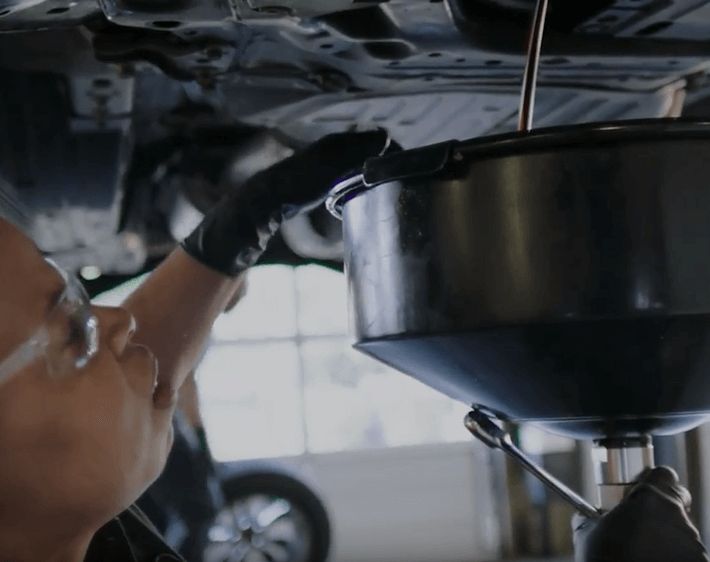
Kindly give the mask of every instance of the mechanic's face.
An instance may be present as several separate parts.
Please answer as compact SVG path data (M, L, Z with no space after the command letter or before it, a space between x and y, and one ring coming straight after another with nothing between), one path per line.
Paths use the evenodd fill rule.
M157 372L153 357L145 348L129 343L134 329L132 316L122 308L93 307L99 321L100 339L99 350L86 367L55 378L50 376L43 360L36 361L0 385L0 504L0 525L5 524L2 515L12 513L14 521L30 516L39 525L44 518L49 518L53 526L65 524L92 526L103 523L133 502L162 469L171 441L171 410L155 410L152 396ZM64 284L59 274L46 263L30 240L0 218L0 361L6 357L37 330Z

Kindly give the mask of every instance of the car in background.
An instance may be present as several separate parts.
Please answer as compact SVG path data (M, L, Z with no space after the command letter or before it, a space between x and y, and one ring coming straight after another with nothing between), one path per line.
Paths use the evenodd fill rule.
M215 462L206 443L178 412L174 421L174 443L162 474L137 501L137 505L149 518L170 546L191 562L326 562L330 550L331 540L330 520L323 502L304 474L276 460L245 460L222 463Z

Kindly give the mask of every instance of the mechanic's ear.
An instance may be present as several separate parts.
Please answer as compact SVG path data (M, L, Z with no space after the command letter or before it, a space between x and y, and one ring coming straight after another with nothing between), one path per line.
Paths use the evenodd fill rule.
M111 351L117 356L122 355L136 329L136 323L133 315L124 308L120 307L111 307L95 306L91 308L99 321L99 332L101 343L108 346Z

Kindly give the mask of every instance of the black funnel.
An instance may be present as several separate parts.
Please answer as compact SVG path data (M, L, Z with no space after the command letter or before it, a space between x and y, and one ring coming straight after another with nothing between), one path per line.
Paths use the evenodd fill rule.
M513 419L534 421L552 430L582 438L678 432L699 424L710 410L710 174L710 123L656 120L555 129L439 145L392 155L368 162L363 175L343 183L329 202L332 210L343 213L347 268L358 348L455 398L480 405Z

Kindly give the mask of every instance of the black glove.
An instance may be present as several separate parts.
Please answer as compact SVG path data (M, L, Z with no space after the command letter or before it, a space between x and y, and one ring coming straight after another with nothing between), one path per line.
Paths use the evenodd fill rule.
M369 132L333 134L325 137L301 151L254 176L237 189L230 193L213 209L207 214L199 226L183 241L182 246L186 252L206 266L234 277L255 264L284 220L311 209L324 201L333 185L350 172L361 167L367 158L381 155L390 145L389 137L383 129Z
M690 493L680 485L676 473L668 467L659 467L643 473L618 506L598 519L588 519L576 516L574 523L576 562L706 562L710 559L696 529L688 518L688 511L691 501Z

